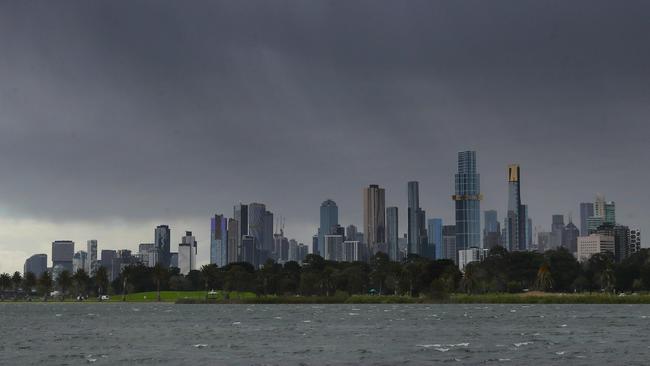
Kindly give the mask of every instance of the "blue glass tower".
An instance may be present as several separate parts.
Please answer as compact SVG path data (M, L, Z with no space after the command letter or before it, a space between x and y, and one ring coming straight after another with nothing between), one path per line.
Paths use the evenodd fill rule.
M458 172L455 176L455 193L452 198L455 202L456 232L456 251L474 247L480 247L480 201L483 197L480 193L480 176L477 172L476 165L476 151L465 151L458 153Z
M424 252L425 257L432 259L441 258L440 254L442 253L442 241L443 243L442 233L443 221L439 218L434 218L427 221L428 230L427 231L428 237L428 241L425 253Z
M314 250L314 254L320 254L322 257L325 243L324 240L324 236L332 234L332 227L338 224L338 208L336 204L333 200L329 199L323 202L320 207L320 227L318 233L318 250Z
M222 215L216 215L211 218L211 229L210 252L210 264L216 264L220 267L225 267L228 263L228 219Z

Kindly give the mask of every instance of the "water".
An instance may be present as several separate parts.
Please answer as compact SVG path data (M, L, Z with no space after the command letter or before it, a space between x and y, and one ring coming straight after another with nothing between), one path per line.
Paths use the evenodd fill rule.
M0 365L76 365L83 364L106 365L126 364L133 365L353 365L358 364L391 365L450 364L567 365L643 365L650 359L650 306L646 305L191 305L122 303L114 304L29 304L1 303L0 308Z

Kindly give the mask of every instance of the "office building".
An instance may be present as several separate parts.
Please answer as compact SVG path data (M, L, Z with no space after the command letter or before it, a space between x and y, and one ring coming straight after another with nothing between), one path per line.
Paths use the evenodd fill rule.
M266 214L266 207L264 204L256 203L250 203L248 206L248 235L255 237L255 255L256 263L253 265L260 265L266 260L266 256L264 254L264 248L262 247L265 242L264 236L266 229L264 221Z
M87 267L86 266L88 258L87 252L83 251L77 251L73 256L73 265L72 274L76 273L79 269L85 271Z
M179 268L179 259L178 252L171 252L170 255L170 268Z
M354 225L348 225L346 228L346 235L345 233L346 240L354 241L357 240L357 236L358 230L356 226Z
M171 240L170 234L170 228L166 225L160 225L156 227L154 234L154 243L158 252L157 257L158 263L160 263L162 267L169 268L170 266Z
M227 265L229 256L228 249L228 219L222 215L216 215L211 218L210 256L210 263L215 264L219 267L223 267Z
M458 152L458 171L455 175L455 193L452 197L455 202L456 230L456 250L466 249L472 247L480 247L480 201L482 198L480 191L480 176L477 172L476 156L476 152L472 151Z
M228 219L228 228L227 232L228 240L228 246L227 253L228 259L227 263L234 263L239 261L241 236L241 230L239 221L235 219Z
M267 210L264 214L263 219L263 238L261 258L261 264L265 263L268 258L271 258L271 254L273 250L273 246L274 244L273 240L274 228L274 217L273 213Z
M537 250L539 253L543 253L548 250L553 249L552 246L552 237L554 235L550 232L538 232L538 237Z
M364 208L364 231L367 249L366 253L369 257L375 254L379 247L385 245L386 224L385 223L385 190L377 185L372 184L368 187L364 188L363 196Z
M615 240L613 236L597 234L591 234L588 236L584 236L578 237L577 244L577 259L582 262L588 260L593 255L599 253L605 253L610 252L613 256L615 249Z
M386 210L386 218L387 224L386 235L386 239L388 250L388 256L391 261L399 261L399 242L398 244L399 236L398 213L398 207L388 207ZM349 239L352 241L355 239Z
M38 279L45 272L47 271L47 254L35 254L28 258L25 262L23 270L23 276L29 272L33 273Z
M154 267L158 263L157 256L158 252L154 243L141 243L138 247L138 252L137 256L140 262L144 265L148 267Z
M564 215L553 215L552 218L551 234L552 232L551 241L551 248L547 249L555 249L562 246L563 240L563 235L565 227L564 222Z
M60 271L65 270L72 273L73 269L74 241L63 240L58 241L54 241L52 244L52 268L60 267Z
M594 203L580 203L580 236L588 236L589 234L588 224L587 221L589 218L594 216Z
M616 223L615 206L615 202L611 201L606 201L603 195L597 195L596 200L594 204L594 217L602 218L602 224L610 224L615 225Z
M257 249L256 251L257 245L257 238L251 235L242 236L241 244L240 261L244 262L248 262L256 268L258 268L259 264L257 260Z
M523 251L527 249L526 244L526 218L521 201L520 169L519 165L513 164L508 166L508 184L509 190L508 203L508 207L505 225L506 233L506 248L511 251Z
M407 183L408 202L407 221L408 247L407 245L408 254L414 254L422 256L424 251L425 243L423 240L426 236L423 236L425 221L424 213L419 206L419 184L415 180Z
M86 267L85 269L89 276L91 276L95 273L99 266L98 260L97 256L98 252L97 240L92 239L87 241L87 249L88 257L86 263Z
M629 231L629 247L628 251L629 255L633 255L634 253L638 253L641 249L641 231L638 229L632 229L630 230Z
M248 235L248 205L239 203L239 204L234 206L234 210L233 219L237 221L240 230L239 235L236 236L236 245L238 249L238 256L240 255L240 251L242 246L242 238L244 235Z
M442 251L440 259L446 259L451 260L455 263L457 263L457 247L456 243L458 236L456 235L457 231L455 225L443 225L442 236Z
M324 259L332 261L341 261L342 252L343 236L341 235L325 235L324 240L325 238L324 245Z
M320 251L320 248L324 248L324 236L333 234L332 230L334 226L339 224L338 219L338 208L335 202L330 199L328 199L321 203L320 210L320 224L318 232L319 238L319 242L318 246Z
M106 269L108 277L112 279L112 272L111 274L112 266L112 262L115 257L116 257L117 253L115 250L101 250L101 252L100 265Z
M341 257L341 261L345 262L349 262L364 261L364 251L363 253L364 247L362 242L356 241L346 241L342 243L343 250Z
M137 257L133 256L131 250L123 249L115 251L115 256L111 260L110 280L111 282L118 278L121 274L124 268L128 266L137 265L138 261Z
M483 248L490 249L495 247L501 245L501 228L496 210L488 210L484 212L484 218L483 241Z
M184 237L183 235L182 240L178 247L178 261L180 273L186 275L191 271L196 270L197 243L191 231L186 231Z
M630 231L629 227L621 225L617 225L609 223L605 223L598 227L595 233L604 236L610 236L614 238L615 248L613 252L615 261L620 262L629 256L629 247Z
M437 218L427 220L427 232L428 236L427 243L428 241L427 247L424 254L425 257L431 259L436 259L440 256L442 244L442 232L443 222L441 218Z
M576 255L577 251L577 238L580 236L579 229L573 224L571 219L569 219L569 222L564 229L562 236L562 246L568 250L572 254Z
M474 247L458 251L458 266L461 271L464 271L466 266L470 263L483 261L488 255L489 251L488 249L484 249Z
M319 241L320 229L319 231L318 229L319 233L316 234L312 236L312 240L311 253L313 254L320 255L320 251L318 247L318 239Z

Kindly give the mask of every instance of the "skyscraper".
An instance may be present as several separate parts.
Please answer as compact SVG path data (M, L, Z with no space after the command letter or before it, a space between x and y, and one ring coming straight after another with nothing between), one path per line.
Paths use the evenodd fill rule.
M61 240L63 241L54 241L52 244L52 268L59 266L62 270L66 270L72 274L73 269L74 241Z
M171 251L170 240L170 228L166 225L161 225L156 227L155 231L155 235L154 242L157 252L158 250L157 260L163 267L168 268L170 265L170 255Z
M442 249L440 259L447 259L451 260L455 263L457 263L457 234L457 230L455 225L444 225L442 232Z
M319 236L318 243L319 250L321 251L320 254L324 256L324 236L332 234L332 227L339 224L338 219L338 208L335 202L330 199L328 199L321 203L320 210L320 225L318 233Z
M253 265L258 265L266 259L261 255L263 250L262 246L264 242L265 225L264 220L266 213L266 207L264 204L256 203L250 203L248 206L248 235L255 237L255 258L257 262Z
M610 224L615 225L616 223L615 206L615 202L611 201L606 201L604 195L597 195L596 200L594 204L594 217L602 218L603 224Z
M398 207L388 207L386 210L386 219L387 221L386 238L388 249L388 255L390 260L395 261L399 261L399 249L398 244L399 234L398 211ZM349 239L352 241L353 239Z
M480 191L480 176L477 172L476 163L476 151L465 151L458 153L458 171L455 177L455 193L452 197L455 202L456 230L456 250L466 249L470 247L480 247L480 201L482 198Z
M241 250L242 242L242 238L244 235L248 235L248 205L243 204L239 204L234 206L234 211L233 218L237 221L239 226L240 232L236 239L236 243L238 250Z
M427 248L425 251L424 256L430 259L436 259L441 257L442 239L442 231L443 223L442 219L438 218L428 219L428 231L427 229L428 237L428 241Z
M196 265L197 243L191 231L186 231L185 236L182 237L182 240L178 247L178 258L180 273L187 275L191 271L196 269Z
M565 227L564 222L564 215L552 215L551 238L551 248L546 249L555 249L562 246L563 240L563 236Z
M562 236L562 246L566 248L569 252L577 255L577 239L580 235L578 228L573 224L571 219L569 219L569 223L565 226Z
M264 214L263 219L263 232L262 255L262 263L266 262L266 261L270 256L273 250L274 218L273 213L267 210Z
M588 223L588 219L594 216L594 203L580 203L580 235L585 236L589 235Z
M29 272L33 273L35 276L40 277L43 273L47 271L47 254L35 254L28 258L25 262L24 267L23 276Z
M351 241L355 241L357 240L357 236L358 230L356 226L351 224L346 227L346 240Z
M421 240L422 238L422 220L424 215L419 206L419 185L417 181L408 182L408 212L407 210L408 226L407 230L408 238L408 244L407 248L409 254L413 254L422 255L423 244Z
M377 185L372 184L368 187L364 188L364 229L367 248L366 252L369 257L373 255L379 244L385 244L385 190Z
M96 271L98 267L97 254L97 240L87 240L87 249L88 257L86 263L86 271L89 276L92 276Z
M505 226L507 234L506 239L506 245L508 250L513 251L521 251L526 250L526 216L523 211L521 200L520 169L519 165L515 164L508 165L508 184L509 190L508 203L508 207Z
M483 248L487 249L491 249L495 247L500 245L501 237L501 227L498 218L496 210L488 210L484 212L484 219L483 242Z
M227 252L228 256L228 263L233 263L239 261L240 255L241 231L239 221L232 219L228 219L228 248Z
M223 267L227 265L229 256L228 249L228 219L222 215L216 215L211 218L211 227L210 250L210 263L215 264L220 267Z

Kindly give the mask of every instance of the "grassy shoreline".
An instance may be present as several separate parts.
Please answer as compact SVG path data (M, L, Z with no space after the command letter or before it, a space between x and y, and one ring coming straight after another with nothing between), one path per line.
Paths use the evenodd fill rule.
M460 294L451 294L441 299L434 299L422 297L415 298L406 296L382 295L352 295L338 294L334 296L257 296L253 293L247 292L240 293L232 292L227 295L221 291L211 295L207 301L205 291L161 291L161 302L180 304L650 304L650 294L635 294L622 296L599 293L580 293L576 294L558 293L541 293L537 292L513 294L507 293L495 293L474 295ZM157 303L157 292L138 293L127 294L125 302L134 303ZM58 299L51 298L46 302L39 298L33 298L32 301L5 299L0 304L23 303L45 303L59 304L63 302ZM100 303L97 299L90 299L80 302L73 298L67 298L64 303ZM110 300L101 303L120 303L124 301L122 295L113 295Z

